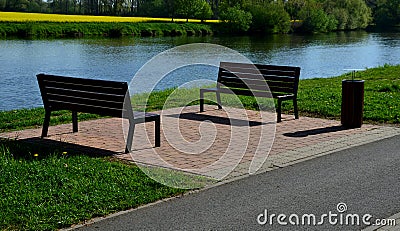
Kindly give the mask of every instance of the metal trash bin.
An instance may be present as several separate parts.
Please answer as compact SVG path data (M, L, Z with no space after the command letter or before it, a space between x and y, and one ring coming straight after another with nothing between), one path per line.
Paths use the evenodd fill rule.
M351 128L359 128L362 126L363 120L364 96L364 80L342 80L342 95L341 118L341 122L344 127Z

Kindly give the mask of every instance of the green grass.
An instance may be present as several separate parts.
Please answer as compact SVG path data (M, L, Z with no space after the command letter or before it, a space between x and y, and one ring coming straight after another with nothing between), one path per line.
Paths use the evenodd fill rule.
M169 197L183 193L187 190L168 187L156 182L145 175L140 168L135 165L120 162L110 157L100 157L84 155L77 153L66 153L62 150L52 149L9 140L0 140L0 208L0 230L53 230L69 226L97 216L103 216L115 212L135 207ZM208 182L205 178L190 176L164 169L156 169L152 172L177 185L182 183L196 187L202 187Z
M0 37L8 37L13 36L25 38L30 37L38 38L49 37L55 38L66 37L97 36L119 37L124 35L147 36L165 36L196 35L201 35L212 34L212 30L211 25L207 24L193 23L179 23L157 22L145 23L139 22L137 23L127 22L57 22L0 22Z
M364 87L364 111L363 118L365 122L379 123L396 124L400 123L400 65L395 66L385 65L386 66L368 69L360 73L359 79L365 80ZM341 109L341 80L351 78L347 75L331 78L300 80L298 99L299 109L302 114L319 117L335 119L340 119ZM287 110L289 105L285 102Z

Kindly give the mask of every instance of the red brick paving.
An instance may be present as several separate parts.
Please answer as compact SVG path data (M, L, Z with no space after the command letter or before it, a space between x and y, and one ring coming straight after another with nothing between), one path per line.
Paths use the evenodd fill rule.
M118 158L146 164L184 170L195 173L206 174L210 171L227 168L233 168L239 163L249 162L256 158L260 161L264 161L272 144L269 155L277 155L288 151L355 134L378 128L374 125L365 125L357 129L341 129L339 121L305 117L295 120L292 115L283 115L283 122L274 124L275 115L267 112L248 111L229 108L222 110L217 110L215 106L207 106L205 112L200 113L197 105L185 108L168 109L162 112L162 128L161 147L154 148L154 123L140 124L136 126L134 137L132 152L128 154L123 153L125 144L123 120L118 118L110 118L79 122L79 133L72 133L72 124L67 124L49 127L49 135L44 141L59 141L81 147L90 147L112 153ZM40 138L41 129L29 129L27 130L0 134L1 137L24 139ZM236 119L231 122L236 126L229 125L229 118ZM212 123L203 120L210 120L214 122ZM251 127L246 124L249 120Z

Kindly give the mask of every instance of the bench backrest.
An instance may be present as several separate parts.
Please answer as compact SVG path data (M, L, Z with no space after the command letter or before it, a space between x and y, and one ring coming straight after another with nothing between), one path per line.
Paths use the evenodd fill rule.
M240 95L245 95L261 97L275 97L285 95L290 95L297 96L298 85L300 73L300 67L271 65L253 64L242 63L222 62L221 61L218 74L217 87L222 91L226 90L226 92L233 91L233 93ZM269 89L265 86L268 84Z
M38 74L37 78L43 101L44 107L47 110L53 111L62 110L69 110L79 112L93 113L106 116L121 117L124 113L127 108L129 114L132 109L130 107L124 108L124 103L130 106L130 101L128 87L126 82L98 80L70 77L42 74Z

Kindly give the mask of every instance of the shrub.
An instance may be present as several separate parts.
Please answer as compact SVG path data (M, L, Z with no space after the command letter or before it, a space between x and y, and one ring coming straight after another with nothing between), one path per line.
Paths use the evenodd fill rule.
M327 15L323 9L321 8L313 8L309 7L307 8L302 10L301 14L303 19L303 24L301 28L303 31L308 32L325 32L335 30L337 27L337 20L331 15Z
M258 31L270 33L285 33L289 32L291 27L290 18L289 14L284 9L283 5L273 2L271 3L255 5L248 6L248 11L252 14L252 18L251 31Z
M224 27L222 28L228 32L233 33L239 33L248 31L249 28L252 21L252 14L241 9L240 9L239 5L234 7L229 7L220 14L220 18Z

